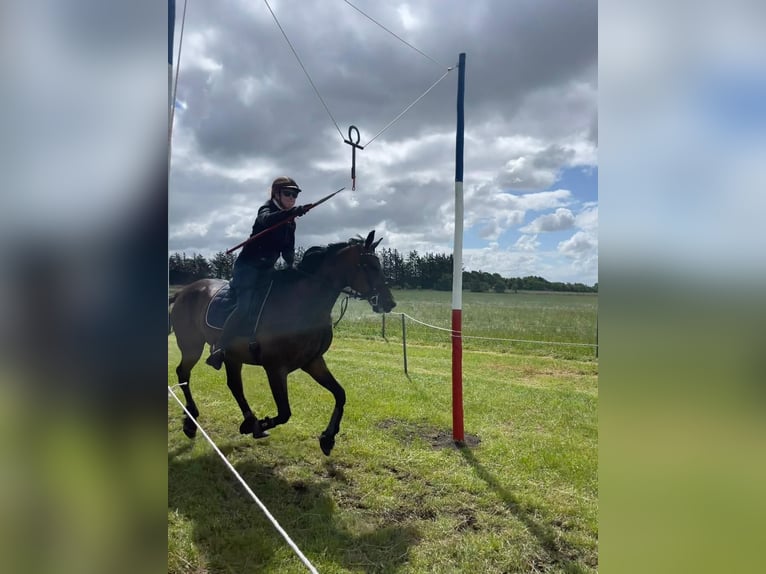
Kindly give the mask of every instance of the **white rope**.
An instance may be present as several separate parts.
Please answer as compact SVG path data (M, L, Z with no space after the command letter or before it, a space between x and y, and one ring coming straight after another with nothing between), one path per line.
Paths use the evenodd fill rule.
M172 390L171 386L168 386L168 391L178 403L187 415L194 423L201 432L205 438L257 504L276 529L312 574L319 574L316 569L301 551L279 524L266 507L258 498L252 490L200 425Z
M472 339L489 340L521 343L546 344L566 346L597 347L599 345L592 344L564 342L542 341L515 339L500 338L465 335L460 334L461 338L466 339ZM406 317L411 320L424 326L438 330L449 332L453 337L457 336L452 329L445 328L432 325L425 323L414 318L405 313L399 312L393 312L392 314L401 315Z
M452 333L452 329L445 328L432 325L425 323L408 315L408 314L400 312L393 312L392 314L401 315L406 317L415 322L430 328L447 332Z

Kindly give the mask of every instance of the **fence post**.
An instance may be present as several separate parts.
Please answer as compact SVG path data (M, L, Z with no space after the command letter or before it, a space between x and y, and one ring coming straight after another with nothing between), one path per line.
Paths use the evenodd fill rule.
M386 313L383 313L382 316L382 337L385 341L386 337L385 333L386 321Z
M407 358L406 345L406 329L405 316L406 315L402 314L402 339L403 351L404 371L407 376L408 374Z
M599 329L598 320L598 312L597 310L596 331L596 339L595 354L595 358L599 358L599 340L598 333Z

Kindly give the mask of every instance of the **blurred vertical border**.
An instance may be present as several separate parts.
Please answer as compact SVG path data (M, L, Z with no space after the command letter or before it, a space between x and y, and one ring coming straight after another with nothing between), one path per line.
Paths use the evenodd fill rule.
M5 5L0 23L0 65L3 79L0 95L0 333L0 559L2 572L118 573L162 571L166 566L166 479L167 275L167 124L168 113L166 47L168 12L164 1L30 0Z
M766 316L766 245L761 218L766 208L766 14L762 1L636 2L616 0L599 4L599 48L600 342L600 571L609 573L748 572L762 569L763 517L766 511L766 384L763 327Z

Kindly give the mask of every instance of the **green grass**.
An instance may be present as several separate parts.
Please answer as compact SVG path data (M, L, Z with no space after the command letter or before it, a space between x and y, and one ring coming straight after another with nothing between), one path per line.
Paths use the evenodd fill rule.
M597 312L597 295L590 294L525 292L517 293L478 293L464 292L462 305L463 347L468 350L527 353L564 358L595 359ZM423 323L444 329L451 329L451 293L437 291L393 290L397 305L393 313L386 316L386 339L398 341L402 339L401 312ZM347 312L338 327L340 332L356 336L382 336L382 317L370 313L368 304L363 301L350 300ZM449 332L428 327L406 318L406 336L408 341L449 346L451 339ZM333 314L336 319L340 314L340 299ZM504 339L500 340L474 339L473 337ZM544 343L529 343L520 341L539 341Z
M448 341L431 340L426 330L420 338L408 331L409 378L402 372L402 349L389 320L386 343L380 336L380 319L353 301L325 360L348 394L345 415L332 456L323 456L316 437L326 425L332 409L332 396L300 371L289 376L293 418L260 441L237 433L242 418L221 374L200 363L192 373L192 388L201 412L200 423L300 548L322 573L371 572L596 572L598 562L597 491L597 362L592 358L574 359L511 347L501 351L466 349L464 356L464 398L467 447L456 448L451 440L450 354ZM307 571L201 435L191 442L181 433L181 408L170 398L168 422L168 545L169 573L300 572ZM467 294L464 299L464 328L469 333L469 316L529 313L518 324L531 324L534 310L559 305L561 316L574 313L585 298L578 296ZM427 292L394 292L401 310L433 325L446 307L449 321L449 298ZM247 366L244 371L246 395L259 417L276 413L262 370ZM173 384L179 353L170 335L168 379Z

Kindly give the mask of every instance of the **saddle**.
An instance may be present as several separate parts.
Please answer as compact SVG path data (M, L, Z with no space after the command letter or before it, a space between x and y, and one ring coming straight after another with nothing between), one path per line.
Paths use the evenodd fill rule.
M218 330L223 330L225 322L234 310L237 304L237 298L235 290L231 289L229 281L216 291L208 304L205 315L205 321L208 327ZM259 317L259 313L255 309L251 308L249 318L242 327L245 330L239 334L249 336L257 327L257 322ZM265 293L258 293L256 296L255 306L258 307L265 304L269 296L271 290L270 285Z
M218 289L211 299L208 305L205 316L205 321L208 327L219 330L222 330L225 322L236 306L236 296L230 288L229 282Z

